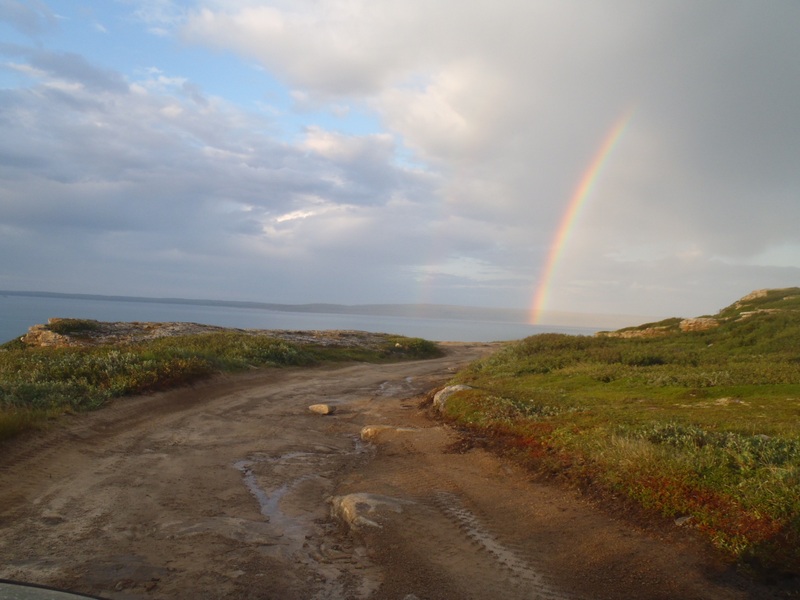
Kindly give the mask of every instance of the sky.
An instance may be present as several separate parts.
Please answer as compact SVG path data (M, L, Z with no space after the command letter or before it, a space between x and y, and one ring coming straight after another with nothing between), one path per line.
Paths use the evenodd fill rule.
M526 309L540 323L558 311L667 317L712 314L755 289L800 286L800 3L795 0L491 0L0 0L0 289L294 303L430 303Z

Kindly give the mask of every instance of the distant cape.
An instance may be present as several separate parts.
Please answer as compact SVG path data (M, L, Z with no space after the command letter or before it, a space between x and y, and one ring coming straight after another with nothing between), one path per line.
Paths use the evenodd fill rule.
M351 305L327 303L288 304L245 301L175 298L164 298L29 291L10 291L0 290L0 295L13 296L75 299L199 306L225 307L299 313L362 315L371 316L467 320L496 322L527 323L530 315L527 309L498 308L437 304L367 304ZM652 317L547 311L542 315L541 324L581 327L616 328L634 325Z

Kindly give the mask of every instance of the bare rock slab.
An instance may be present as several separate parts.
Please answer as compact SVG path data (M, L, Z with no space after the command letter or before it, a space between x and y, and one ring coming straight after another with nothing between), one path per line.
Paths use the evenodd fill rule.
M474 389L470 386L462 384L447 386L435 394L433 401L433 406L440 412L444 412L448 399L454 394L460 391Z

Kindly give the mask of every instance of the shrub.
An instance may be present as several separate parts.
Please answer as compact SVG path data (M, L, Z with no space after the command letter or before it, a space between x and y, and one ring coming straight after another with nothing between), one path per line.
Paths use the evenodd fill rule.
M694 524L731 558L753 560L800 574L800 537L800 399L800 292L797 288L790 299L771 297L748 308L787 306L782 312L759 312L741 317L741 307L716 316L721 325L707 331L681 332L678 318L650 325L665 328L659 337L587 337L552 334L529 337L465 368L453 381L472 385L475 390L460 395L448 415L462 425L480 430L482 436L493 433L546 469L622 494L651 510L667 515L692 515Z
M82 319L66 318L54 320L45 327L49 330L60 335L79 335L99 330L100 326L98 321Z
M18 343L6 344L0 352L0 440L40 424L45 420L63 413L97 408L112 398L161 390L190 383L219 372L268 367L312 365L325 360L357 360L369 361L425 358L438 355L440 351L434 343L420 339L386 335L383 348L352 347L319 349L264 335L235 332L214 333L161 338L131 345L58 348L30 348ZM59 333L79 336L100 328L99 322L79 319L60 319L48 327Z

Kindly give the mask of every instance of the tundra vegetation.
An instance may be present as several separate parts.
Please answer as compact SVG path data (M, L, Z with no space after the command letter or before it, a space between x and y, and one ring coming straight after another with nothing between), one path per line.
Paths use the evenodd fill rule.
M672 319L590 337L549 334L533 336L509 346L463 370L453 382L473 387L454 395L444 408L449 419L543 471L610 497L620 498L700 530L726 555L747 570L800 574L800 288L755 292L711 317L690 320Z
M330 345L294 342L265 334L259 335L237 331L217 332L159 338L141 342L59 347L31 347L17 339L0 346L0 442L28 430L43 427L59 416L99 408L113 398L159 391L195 382L221 372L233 372L256 368L292 366L312 366L327 362L350 361L380 362L438 356L441 352L435 344L424 339L378 334L364 334L368 341L362 344ZM58 319L45 327L52 332L75 340L89 339L103 324L91 320Z

